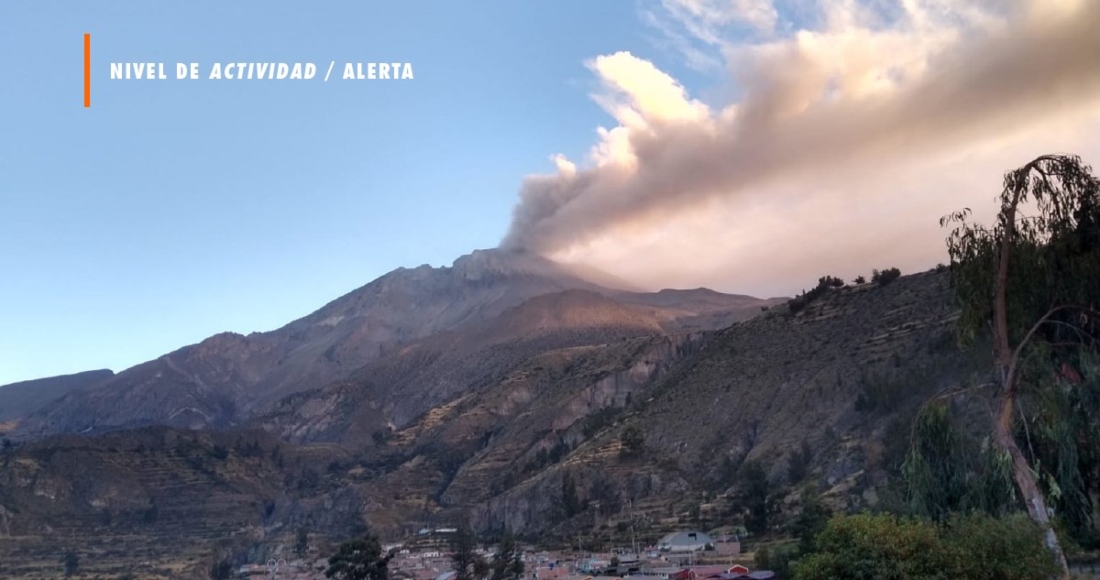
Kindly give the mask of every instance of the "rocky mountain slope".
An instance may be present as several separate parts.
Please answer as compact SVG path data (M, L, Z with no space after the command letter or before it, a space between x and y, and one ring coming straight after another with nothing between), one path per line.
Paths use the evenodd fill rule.
M352 488L326 489L312 465L328 463L332 454L323 448L291 447L262 432L217 433L150 428L88 437L64 435L0 455L0 578L61 577L60 556L69 551L78 552L82 571L112 576L131 573L143 578L206 578L211 562L235 553L242 558L263 561L268 554L257 547L274 537L292 536L301 525L349 536L361 528L364 499Z
M953 342L954 311L946 274L930 272L901 278L885 286L867 284L831 290L795 315L779 306L717 332L668 333L663 312L582 289L549 293L463 327L416 340L330 385L290 395L254 420L263 431L183 432L162 429L116 432L91 438L61 436L3 451L0 464L0 534L8 547L0 559L30 568L43 564L60 531L93 547L119 544L160 568L193 566L225 546L243 559L256 550L286 549L297 527L306 526L319 538L340 539L354 526L367 524L395 540L423 525L467 521L483 530L511 529L544 539L597 531L620 540L629 522L644 539L684 525L708 528L738 523L735 471L746 459L764 460L777 491L788 485L787 459L806 442L808 479L854 509L890 500L886 476L896 469L904 441L906 413L941 387L963 383L988 366L981 348L962 353ZM191 512L176 504L175 518L150 523L148 538L179 533L188 561L152 542L138 542L122 523L155 498L178 494ZM576 483L579 503L565 510L562 481L567 477ZM120 552L104 561L126 561ZM415 388L421 398L400 395ZM206 506L199 497L221 498Z
M508 329L476 326L534 298L567 290L586 290L606 298L609 309L630 308L637 319L646 318L642 332L716 328L747 317L771 302L745 296L728 295L702 290L647 294L599 286L577 276L563 266L535 255L484 249L458 259L450 267L398 269L275 331L246 335L223 333L121 372L101 385L67 394L51 406L20 416L13 433L24 440L62 432L92 433L148 425L165 425L183 428L226 428L241 424L287 396L343 380L370 363L391 358L413 342L446 332L497 332L504 341ZM561 328L581 321L586 329L601 318L590 311L583 320L544 320Z
M259 419L263 427L294 441L331 441L353 446L403 428L436 407L468 393L477 392L510 376L529 361L567 349L598 345L599 349L636 337L665 336L666 313L648 307L628 306L602 295L581 289L541 296L510 309L495 318L412 343L399 352L364 367L347 380L285 399Z
M109 370L95 370L69 375L65 375L21 382L0 386L0 426L7 422L36 412L71 391L94 386L105 382L113 377L114 373ZM0 432L5 428L1 427Z
M837 503L857 508L890 502L913 408L933 392L976 379L989 367L987 349L958 350L952 333L956 313L946 273L926 272L890 282L833 288L794 314L783 304L761 311L760 300L694 291L642 294L587 288L556 289L505 306L491 300L480 314L467 313L459 325L395 343L338 379L255 406L251 418L230 429L193 431L164 427L116 430L93 436L55 435L0 450L0 557L8 577L41 577L57 567L58 551L72 547L94 558L103 574L138 565L152 577L173 578L202 573L213 559L230 555L242 561L288 549L298 528L308 528L312 541L337 541L365 524L396 540L424 526L467 522L489 533L506 527L542 540L588 534L625 541L623 530L632 525L642 541L683 526L710 528L739 524L737 469L749 459L765 462L775 494L794 494L787 460L805 448L805 475ZM172 355L127 372L146 381L149 393L98 386L67 394L62 401L126 405L173 405L171 387L199 394ZM247 365L271 354L255 346L255 358L232 358L212 340L189 349L188 367L222 379L205 383L212 397L228 382L260 384ZM745 317L718 331L694 329L701 319L724 316ZM306 328L355 306L345 302L294 324ZM576 501L564 497L565 481L575 483ZM112 398L75 397L82 393L119 393Z
M472 392L461 394L421 415L415 422L373 435L348 470L370 465L374 472L367 495L398 488L418 506L425 496L433 498L440 519L469 517L480 529L507 529L538 534L572 524L560 514L560 482L566 472L577 480L582 499L621 506L628 501L658 521L671 510L727 493L733 484L730 472L747 459L765 459L777 484L784 484L785 458L804 443L813 450L814 476L823 488L845 497L852 486L868 491L867 504L878 502L875 489L898 458L887 433L922 399L942 388L962 383L988 365L979 351L962 353L954 344L952 324L956 316L945 274L927 273L903 278L886 286L869 284L833 290L793 316L782 307L715 333L640 336L595 346L562 346L507 366ZM349 431L312 430L318 425L371 423L359 405L345 404L370 385L349 383L336 392L305 393L295 407L325 409L313 417L284 417L266 426L283 435L308 440L347 439ZM370 516L378 525L407 521L410 507L393 501ZM640 435L643 452L622 455L622 433L629 428ZM365 441L365 432L350 439Z
M473 517L483 528L544 529L548 522L564 526L554 504L565 472L577 480L583 498L610 486L618 500L637 506L634 515L659 523L671 515L704 504L716 516L729 506L721 497L732 487L731 470L749 458L765 461L775 486L786 485L787 458L805 442L812 451L807 471L819 487L857 507L877 504L888 472L895 469L903 454L905 417L921 400L946 387L964 384L991 367L980 346L965 353L954 344L953 323L957 315L944 274L926 273L905 277L884 287L870 284L834 290L794 316L781 311L736 324L708 339L698 353L682 361L649 385L644 394L615 415L615 425L573 444L573 448L554 468L539 470L500 494L461 494L452 498L459 505L477 504ZM629 428L641 435L643 452L629 457L622 456L622 432ZM475 474L481 453L462 468L448 490L479 488L462 480L465 474ZM504 478L508 470L499 467L481 487ZM523 465L522 457L516 457L510 468Z

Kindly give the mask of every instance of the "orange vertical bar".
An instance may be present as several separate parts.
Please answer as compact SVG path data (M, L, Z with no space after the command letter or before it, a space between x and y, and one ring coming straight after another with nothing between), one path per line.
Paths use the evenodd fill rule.
M91 75L90 42L90 33L84 33L84 107L89 109L90 105Z

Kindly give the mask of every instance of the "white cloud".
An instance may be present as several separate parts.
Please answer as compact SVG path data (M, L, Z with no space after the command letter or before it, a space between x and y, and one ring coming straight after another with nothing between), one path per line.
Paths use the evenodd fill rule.
M961 206L991 207L1003 171L1055 150L1100 155L1100 34L1100 3L1081 0L995 2L928 0L830 3L812 20L820 25L740 42L721 37L725 26L750 23L756 31L778 30L767 3L754 3L755 13L739 2L666 0L696 39L720 49L738 89L738 100L714 109L693 98L680 83L645 60L625 52L602 56L588 63L604 89L594 97L618 125L601 129L589 163L578 166L560 159L557 173L527 178L506 246L524 247L563 259L583 261L645 285L717 286L730 290L785 294L825 273L848 276L893 263L909 270L942 260L942 235L935 224L939 216Z

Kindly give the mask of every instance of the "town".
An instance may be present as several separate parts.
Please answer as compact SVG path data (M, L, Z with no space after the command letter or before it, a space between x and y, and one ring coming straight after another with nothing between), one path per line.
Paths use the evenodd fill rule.
M626 580L767 580L777 577L771 570L754 570L753 555L742 553L740 539L735 535L715 537L697 530L685 530L667 534L651 546L625 547L602 551L548 550L520 543L515 550L521 565L519 571L513 570L515 577L527 580L591 580L597 577ZM460 529L452 527L422 528L413 539L381 546L381 553L390 555L387 577L397 580L462 580L456 566ZM248 564L239 567L223 577L252 578L281 578L297 580L319 580L325 577L331 561L312 546L306 546L303 554L291 557L277 556L262 564ZM489 565L501 559L503 551L512 551L501 544L474 549L476 556Z

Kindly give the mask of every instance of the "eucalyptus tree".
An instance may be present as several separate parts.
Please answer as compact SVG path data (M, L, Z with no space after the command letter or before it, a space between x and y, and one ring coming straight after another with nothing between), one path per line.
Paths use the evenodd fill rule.
M1009 467L1016 488L1032 520L1045 529L1044 542L1068 577L1065 557L1051 522L1051 510L1040 477L1051 495L1062 496L1060 485L1079 471L1079 456L1050 459L1046 465L1036 465L1037 453L1029 449L1030 460L1016 440L1016 427L1034 422L1041 401L1096 380L1097 336L1100 324L1096 301L1100 299L1100 182L1077 156L1045 155L1007 173L999 199L1000 210L992 227L975 223L968 208L942 218L941 226L952 227L947 239L952 281L961 310L959 329L965 343L987 332L991 335L994 365L992 386L996 389L991 441ZM1050 412L1049 405L1044 420L1057 451L1076 455L1080 444L1066 427L1072 418ZM1028 416L1022 401L1026 399L1034 413Z

